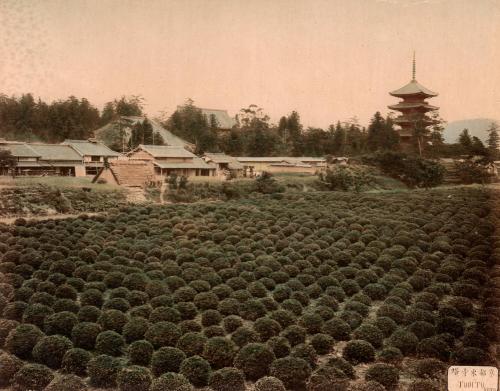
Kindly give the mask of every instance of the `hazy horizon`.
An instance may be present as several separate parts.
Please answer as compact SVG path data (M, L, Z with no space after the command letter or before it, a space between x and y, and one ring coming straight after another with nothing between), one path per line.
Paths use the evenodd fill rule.
M192 98L197 106L227 110L232 115L251 104L259 104L274 122L294 110L298 111L305 126L327 127L330 123L356 116L364 126L375 111L388 112L387 105L398 102L387 93L410 81L412 53L417 52L417 81L440 94L429 103L441 107L441 116L449 121L471 118L498 118L500 111L500 46L500 0L357 0L343 1L255 0L251 2L240 0L133 1L59 0L34 1L0 0L0 92L9 95L30 92L48 101L63 99L71 95L84 97L101 109L104 103L124 95L142 95L146 101L145 111L152 117L163 111L171 113L188 98Z

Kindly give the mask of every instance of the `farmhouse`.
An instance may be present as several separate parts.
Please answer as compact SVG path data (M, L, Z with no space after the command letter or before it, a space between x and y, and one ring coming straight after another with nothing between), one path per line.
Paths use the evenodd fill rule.
M168 176L172 174L189 177L200 176L216 176L216 166L206 162L189 151L181 147L175 146L141 145L126 155L131 160L138 160L153 163L155 174L158 177Z
M2 139L0 142L0 149L8 150L16 158L17 164L15 170L15 175L50 175L73 176L85 176L85 169L81 155L68 145L35 143L28 143L12 141L7 141ZM1 171L3 175L8 174L5 169Z
M72 148L82 157L86 175L95 175L100 168L104 167L105 160L110 162L118 159L121 155L121 154L112 150L102 143L95 139L81 140L69 140L69 139L60 144L68 145Z
M326 167L326 161L324 158L308 157L237 157L236 159L244 166L244 170L246 175L252 176L261 172L266 171L273 173L296 173L315 174L317 171Z
M234 157L227 155L223 153L207 153L203 156L203 160L208 163L215 164L216 168L216 176L226 178L236 178L242 176L244 172L244 168L242 164Z

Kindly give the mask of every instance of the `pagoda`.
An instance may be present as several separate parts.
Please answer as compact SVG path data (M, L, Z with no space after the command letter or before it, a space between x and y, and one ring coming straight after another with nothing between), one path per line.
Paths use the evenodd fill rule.
M426 99L437 96L438 94L428 89L417 82L416 77L416 72L415 53L413 59L412 79L409 83L397 90L390 92L390 95L403 99L398 104L388 106L389 109L401 112L401 115L394 119L394 123L400 126L399 134L401 146L403 150L408 151L414 149L414 143L413 143L415 131L418 127L423 129L435 123L432 119L426 115L427 112L437 110L438 108L427 103ZM417 140L420 152L426 143L425 135Z

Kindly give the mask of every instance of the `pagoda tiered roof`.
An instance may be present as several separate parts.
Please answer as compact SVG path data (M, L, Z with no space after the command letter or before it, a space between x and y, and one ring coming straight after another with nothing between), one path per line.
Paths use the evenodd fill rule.
M400 102L400 103L393 105L388 106L390 109L395 110L401 111L403 110L420 109L424 111L433 111L438 109L438 107L429 104L425 102Z
M430 90L423 86L414 79L409 82L409 83L397 90L390 92L390 95L397 97L402 97L402 98L415 95L418 95L426 97L434 97L438 95L438 94Z

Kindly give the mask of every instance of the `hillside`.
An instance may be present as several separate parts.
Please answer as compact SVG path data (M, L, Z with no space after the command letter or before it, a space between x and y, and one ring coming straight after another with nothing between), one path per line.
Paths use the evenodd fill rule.
M130 138L132 126L145 119L145 117L133 116L123 116L119 119L115 120L100 128L94 131L96 138L108 146L113 147L111 146L121 145L121 132L124 132L126 141ZM148 119L152 126L154 133L159 133L162 137L166 145L179 146L186 147L190 149L192 148L192 144L180 138L161 126L159 122L153 119Z

